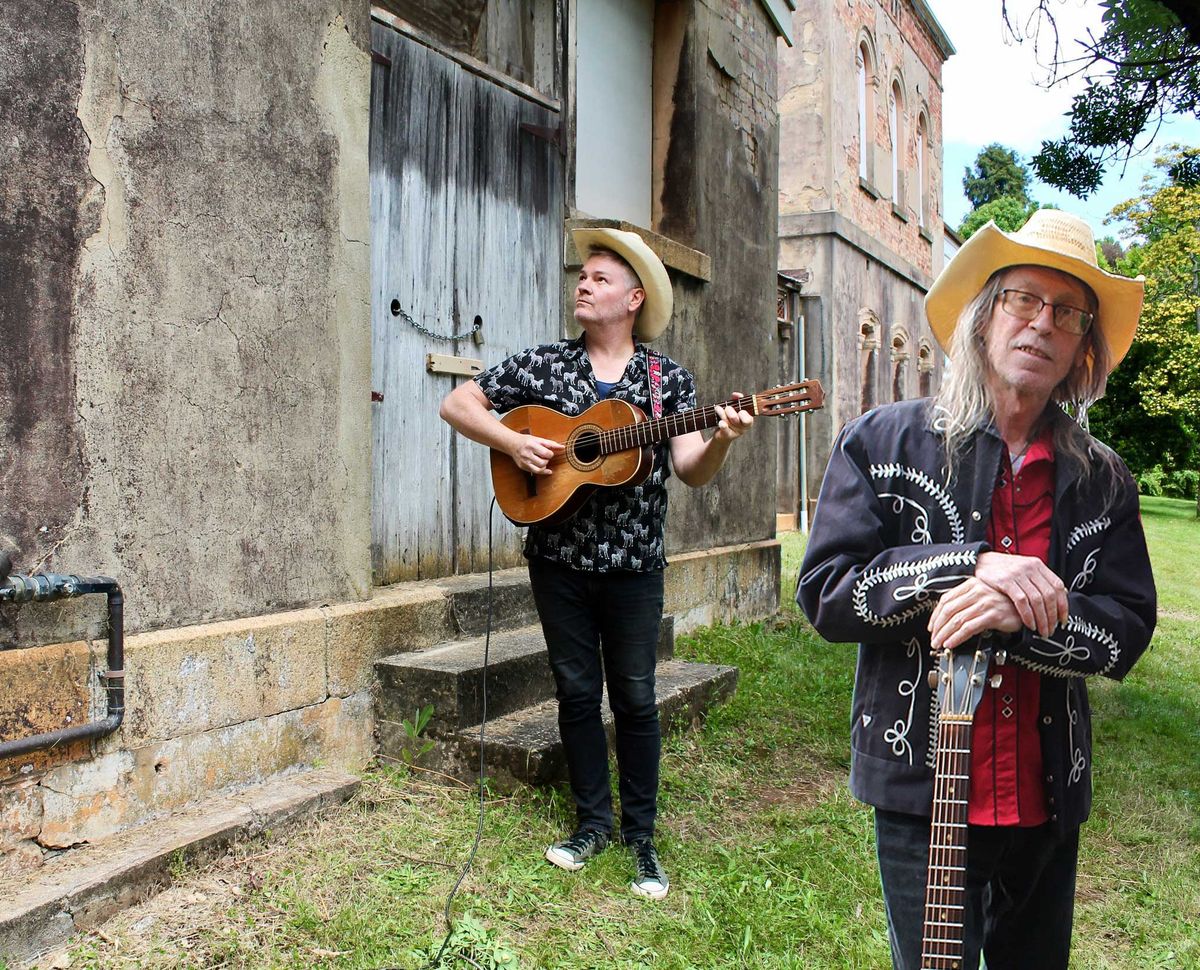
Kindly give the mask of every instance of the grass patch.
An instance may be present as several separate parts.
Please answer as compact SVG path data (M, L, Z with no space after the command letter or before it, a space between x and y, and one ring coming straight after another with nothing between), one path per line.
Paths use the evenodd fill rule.
M632 861L621 847L611 848L580 874L562 873L541 861L540 849L571 826L572 812L565 790L525 790L510 798L488 798L484 839L473 871L456 902L455 951L488 968L882 968L890 965L875 866L870 812L846 794L849 710L855 651L820 640L790 603L802 540L785 536L781 614L762 623L705 629L679 643L680 656L739 666L739 691L697 731L667 739L663 756L660 848L674 886L664 903L643 903L628 892ZM244 846L208 869L187 872L167 892L113 920L71 951L72 967L422 967L446 932L440 914L476 831L476 801L470 790L445 788L408 770L369 772L357 799L290 836ZM1152 650L1123 683L1094 683L1096 805L1083 837L1073 965L1088 968L1200 967L1200 698L1200 595L1193 576L1200 529L1192 502L1146 498L1142 515L1154 559L1163 612ZM447 969L472 966L462 958L447 958Z

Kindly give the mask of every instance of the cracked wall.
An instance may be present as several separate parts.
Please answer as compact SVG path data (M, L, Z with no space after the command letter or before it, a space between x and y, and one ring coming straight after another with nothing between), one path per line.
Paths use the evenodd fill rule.
M18 567L109 574L126 587L128 631L265 613L299 605L362 598L369 590L370 423L368 186L369 32L367 5L340 0L230 4L82 0L40 4L35 18L19 3L0 6L0 98L0 195L4 212L0 246L0 343L6 349L0 375L0 449L14 458L0 469L0 530L19 546ZM94 636L95 610L29 608L0 618L0 648Z
M711 280L705 283L677 274L673 323L654 346L684 364L696 375L698 406L726 399L731 392L753 393L770 387L776 372L775 311L778 127L776 109L775 32L758 0L687 2L660 2L657 36L669 33L677 46L659 80L671 93L656 122L667 130L656 150L663 168L655 202L656 230L711 257ZM721 545L775 537L776 429L763 419L730 451L725 468L700 490L672 483L666 545L671 556Z

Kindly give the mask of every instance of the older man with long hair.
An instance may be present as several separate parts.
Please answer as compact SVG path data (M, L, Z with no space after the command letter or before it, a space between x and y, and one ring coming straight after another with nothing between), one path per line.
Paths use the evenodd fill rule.
M1123 678L1149 644L1156 616L1156 595L1131 476L1117 455L1090 435L1079 422L1132 342L1141 306L1142 283L1099 270L1091 230L1083 221L1058 210L1041 210L1018 232L1007 235L990 222L965 243L925 298L930 327L950 356L950 370L936 398L880 406L846 425L833 448L799 579L796 598L819 632L829 640L860 642L852 714L851 791L875 809L876 842L894 968L978 968L981 951L990 970L1046 970L1068 966L1080 826L1091 807L1091 732L1086 677ZM969 753L938 795L966 813L965 853L930 841L940 702L928 675L962 647L991 660L986 679L977 681ZM960 887L927 907L927 887L943 883Z

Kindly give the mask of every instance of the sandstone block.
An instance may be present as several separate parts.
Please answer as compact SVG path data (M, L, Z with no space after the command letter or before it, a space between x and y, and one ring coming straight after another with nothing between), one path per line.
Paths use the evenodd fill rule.
M120 733L104 746L134 747L156 740L194 734L319 703L326 698L325 621L320 610L312 609L137 635L126 641L126 721Z
M368 691L343 699L334 697L320 704L123 751L109 752L84 765L61 766L42 778L44 814L40 841L48 847L63 847L95 841L212 796L216 792L255 783L279 772L322 762L361 766L368 758L372 743Z
M394 653L414 650L429 646L451 636L448 600L443 589L435 584L400 585L382 591L366 602L341 604L323 609L328 626L328 693L333 696L346 696L370 687L374 679L374 662L381 657Z

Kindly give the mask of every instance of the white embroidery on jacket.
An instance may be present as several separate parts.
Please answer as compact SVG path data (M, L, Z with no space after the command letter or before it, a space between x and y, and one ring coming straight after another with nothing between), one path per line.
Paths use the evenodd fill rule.
M901 624L921 612L932 607L934 603L929 597L928 585L953 583L968 578L968 574L939 577L931 577L930 573L945 566L973 565L977 558L975 550L964 550L936 555L920 560L893 563L885 567L865 570L855 585L852 594L853 607L857 615L865 622L876 626L889 627ZM898 603L910 598L917 601L915 605L896 615L884 617L872 611L867 601L869 591L881 583L885 584L909 576L914 577L913 585L897 588L892 595Z
M916 544L928 544L933 541L928 526L929 522L927 509L914 500L894 493L883 492L879 494L880 498L893 498L892 509L893 513L898 516L902 513L905 505L910 506L916 510L916 514L914 518L914 528L909 540Z
M910 659L916 656L916 674L912 680L901 680L897 688L900 697L909 697L907 719L898 718L892 727L886 729L883 736L885 741L890 744L893 752L898 758L906 756L909 765L913 765L913 749L907 738L912 724L917 686L922 680L922 651L917 638L910 638L906 643L906 656Z
M1068 689L1066 699L1068 731L1068 747L1071 752L1071 765L1067 781L1067 785L1073 785L1081 779L1087 763L1081 747L1076 747L1075 740L1075 731L1079 718L1079 712L1073 705L1073 691Z
M952 542L960 543L964 541L965 535L960 515L953 499L948 490L939 485L920 469L896 463L873 464L868 467L873 479L901 478L915 484L933 498L941 508L950 526Z
M1082 671L1067 669L1066 665L1072 662L1082 662L1092 657L1092 650L1083 644L1076 645L1074 634L1098 644L1107 650L1108 660L1101 668L1088 672L1104 676L1114 667L1120 657L1120 645L1116 637L1103 628L1075 616L1069 616L1066 625L1067 637L1062 641L1033 635L1032 640L1050 645L1054 649L1046 650L1031 647L1035 653L1054 661L1054 665L1041 663L1019 655L1012 655L1011 659L1027 668L1044 674L1061 677L1083 676Z
M1090 552L1086 558L1083 566L1080 571L1074 578L1069 587L1070 591L1080 590L1092 580L1098 561L1099 549L1095 549Z
M1101 532L1111 525L1111 519L1105 515L1075 527L1070 534L1065 548L1069 552L1084 538Z

